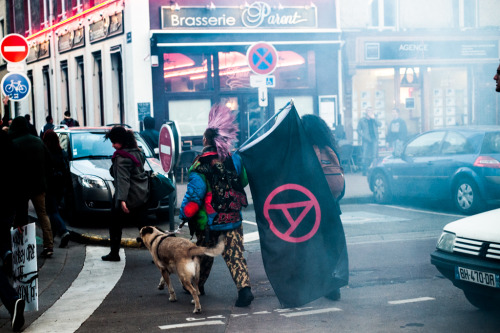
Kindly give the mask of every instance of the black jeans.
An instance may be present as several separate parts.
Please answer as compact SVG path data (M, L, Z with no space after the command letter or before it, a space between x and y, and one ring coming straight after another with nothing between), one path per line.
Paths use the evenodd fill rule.
M113 209L109 229L111 254L118 255L121 243L122 231L123 226L134 225L139 229L146 225L147 217L147 205L143 205L135 208L129 209L130 213L126 213L119 207Z

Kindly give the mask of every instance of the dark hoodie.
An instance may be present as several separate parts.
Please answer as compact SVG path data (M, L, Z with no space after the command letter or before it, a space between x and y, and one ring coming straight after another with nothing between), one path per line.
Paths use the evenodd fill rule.
M29 134L28 124L24 117L20 116L14 119L9 129L9 135L12 141L13 146L15 166L20 175L17 180L16 184L21 188L24 196L30 197L41 193L45 193L47 188L47 178L51 169L50 155L48 150L40 138Z

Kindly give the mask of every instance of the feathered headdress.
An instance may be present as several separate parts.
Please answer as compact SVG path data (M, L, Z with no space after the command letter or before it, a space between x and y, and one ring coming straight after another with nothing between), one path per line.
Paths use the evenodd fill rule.
M235 116L228 107L218 104L214 104L209 113L208 124L208 128L213 129L217 134L214 139L219 158L223 161L229 154L233 144L236 139L238 131L238 127L235 123Z

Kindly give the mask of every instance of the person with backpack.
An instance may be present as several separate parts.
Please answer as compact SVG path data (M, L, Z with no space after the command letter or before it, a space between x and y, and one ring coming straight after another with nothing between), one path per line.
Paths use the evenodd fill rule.
M304 130L309 140L312 145L323 171L333 197L333 204L335 208L335 219L340 220L341 211L339 203L345 192L345 181L343 169L339 163L340 159L337 150L336 140L326 122L316 115L309 114L302 116L301 120ZM339 300L341 296L340 289L338 289L325 296L331 300Z
M249 306L254 298L251 289L247 264L243 255L244 247L241 209L247 206L247 200L244 187L249 183L239 154L230 154L232 144L236 139L237 127L234 121L236 116L225 106L216 104L210 109L208 127L203 134L203 151L195 160L189 170L189 181L186 192L180 208L180 219L188 222L191 235L197 235L197 246L214 246L220 234L225 236L225 246L222 254L238 290L238 298L234 306L243 307ZM210 273L213 263L213 257L204 256L201 260L200 270L199 289L202 296L205 292L204 285Z
M65 125L69 127L76 127L80 126L78 121L72 118L71 115L70 111L65 111L64 114L64 118L61 122L60 124L63 125Z

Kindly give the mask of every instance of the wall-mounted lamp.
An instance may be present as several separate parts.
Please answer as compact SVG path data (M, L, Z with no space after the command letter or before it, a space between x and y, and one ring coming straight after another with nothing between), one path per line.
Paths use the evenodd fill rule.
M210 5L207 5L207 9L210 10L215 10L216 8L215 4L212 2L210 2Z
M99 14L101 18L104 14L102 11L101 11Z
M284 8L282 4L281 5L281 1L280 3L279 1L278 10L283 10Z

